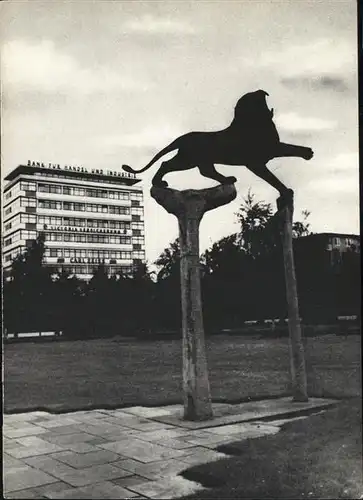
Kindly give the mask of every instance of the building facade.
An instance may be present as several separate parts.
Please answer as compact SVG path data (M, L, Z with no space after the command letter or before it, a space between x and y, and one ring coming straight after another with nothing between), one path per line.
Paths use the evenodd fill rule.
M302 237L297 240L297 250L300 250L305 253L310 252L313 259L320 257L330 266L340 265L344 258L349 256L351 253L356 254L360 254L360 236L355 234L335 233L317 233Z
M83 279L91 279L94 268L101 264L105 266L109 275L132 272L135 265L145 260L143 197L142 187L136 185L139 181L134 175L122 172L99 169L89 170L83 167L64 166L28 161L27 165L19 165L5 177L6 184L4 188L3 205L3 264L6 276L15 256L26 249L41 231L45 235L45 248L44 264L58 272L64 270Z

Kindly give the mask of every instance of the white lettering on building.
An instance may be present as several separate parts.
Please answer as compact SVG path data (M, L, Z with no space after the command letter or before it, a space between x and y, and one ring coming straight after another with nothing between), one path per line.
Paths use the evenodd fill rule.
M26 165L32 167L41 168L61 170L71 171L90 174L116 177L131 178L136 178L135 174L127 173L125 172L108 170L104 171L103 169L92 169L89 173L89 170L85 167L66 165L61 167L59 164L51 163L46 164L43 162L37 162L28 160Z

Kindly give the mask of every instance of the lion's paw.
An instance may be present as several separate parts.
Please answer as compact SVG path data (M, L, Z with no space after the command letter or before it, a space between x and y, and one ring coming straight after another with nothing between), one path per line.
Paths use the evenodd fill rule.
M160 180L162 181L157 181L152 183L154 187L159 187L164 188L168 187L168 183L166 181Z
M313 150L310 148L305 148L303 155L303 157L305 160L309 160L313 158L314 154Z
M232 184L236 182L238 180L233 176L228 176L230 177L225 177L224 181L223 179L223 184Z

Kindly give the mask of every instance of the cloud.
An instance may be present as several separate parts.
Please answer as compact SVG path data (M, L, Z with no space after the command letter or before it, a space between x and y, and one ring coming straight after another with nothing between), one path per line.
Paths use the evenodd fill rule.
M322 166L319 172L317 172L308 184L309 190L317 191L320 193L329 193L333 192L342 195L351 193L353 196L357 196L359 192L359 157L358 152L343 152L327 160Z
M344 152L346 153L341 153L336 156L330 160L329 165L330 170L335 173L342 172L346 173L348 171L358 173L359 169L359 156L358 152Z
M3 45L1 56L1 65L4 89L15 87L18 90L34 90L46 92L73 92L79 94L89 94L94 92L131 89L136 90L144 88L143 84L123 76L106 67L99 66L91 69L82 67L75 58L57 49L52 41L44 40L39 43L29 43L23 40L13 40Z
M310 190L318 191L320 193L336 193L357 195L359 192L359 187L358 176L349 176L347 177L339 175L332 175L324 178L318 179L314 179L309 186Z
M343 92L349 89L349 85L348 81L343 78L336 76L307 77L298 76L300 77L290 77L281 79L281 83L287 87L294 88L298 88L298 87L311 89L314 90L331 90L339 92Z
M298 113L290 112L292 113L281 114L276 116L275 121L278 128L279 129L296 133L304 133L312 131L332 130L336 128L337 124L335 121L327 120L315 117L304 117L297 114Z
M127 31L138 33L154 35L163 35L167 34L169 35L192 34L196 33L194 29L191 25L178 20L157 17L150 15L144 15L137 19L135 19L125 22L122 27Z
M177 138L181 133L181 131L170 127L154 125L143 129L139 132L114 135L104 137L97 140L102 147L116 147L114 146L132 148L146 148L151 147L153 148L164 147L173 140Z
M280 75L282 84L289 86L310 86L315 90L330 90L343 91L356 81L357 67L357 49L355 44L343 39L322 38L305 44L286 46L277 51L267 51L257 60L248 60L247 63L252 66L267 69Z

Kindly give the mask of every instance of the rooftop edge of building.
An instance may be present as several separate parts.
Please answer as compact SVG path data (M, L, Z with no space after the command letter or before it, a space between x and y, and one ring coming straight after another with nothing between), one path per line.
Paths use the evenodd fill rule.
M348 233L328 232L320 232L318 233L313 233L308 235L302 236L298 238L299 240L306 239L322 238L327 237L354 238L358 240L360 240L360 235L359 235L352 233Z
M9 181L15 179L18 175L25 174L33 175L35 173L46 172L53 173L57 172L65 174L71 178L81 176L88 180L95 179L103 180L106 182L111 180L114 181L119 181L119 184L131 186L142 181L138 179L130 174L116 171L108 170L104 174L104 169L92 169L90 173L85 167L71 167L67 168L56 165L52 167L42 166L38 161L36 165L32 164L24 165L20 164L5 176L4 180ZM7 191L7 186L5 186L3 191Z

